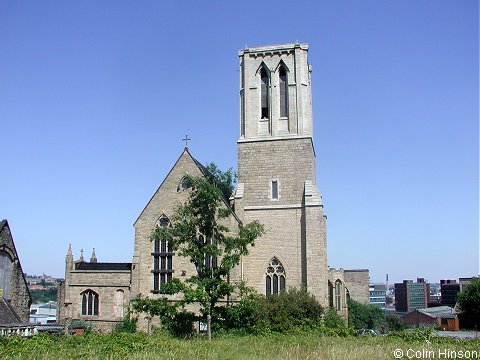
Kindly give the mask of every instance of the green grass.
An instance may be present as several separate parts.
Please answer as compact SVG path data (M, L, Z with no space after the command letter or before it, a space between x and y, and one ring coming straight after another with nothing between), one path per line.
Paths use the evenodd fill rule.
M14 337L0 338L0 359L7 359L202 359L332 359L394 359L394 349L402 349L406 355L407 349L435 352L435 358L439 358L438 351L445 349L452 351L476 351L480 354L480 340L463 341L448 339L432 339L430 344L423 340L404 340L400 338L384 337L339 337L308 333L291 335L247 336L220 336L209 342L201 338L186 340L175 339L165 335L156 335L150 336L140 333L136 334L92 334L64 337L41 335L28 339Z

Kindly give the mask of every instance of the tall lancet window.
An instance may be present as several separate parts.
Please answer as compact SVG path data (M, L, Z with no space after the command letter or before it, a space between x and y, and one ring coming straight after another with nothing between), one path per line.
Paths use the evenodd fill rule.
M154 239L154 252L152 253L154 262L152 271L153 275L153 291L154 293L162 291L162 287L167 283L172 283L173 267L173 253L172 246L171 242L164 239ZM158 221L156 226L164 227L169 225L169 221L166 216L162 216Z
M280 117L287 118L288 116L288 85L287 74L285 68L281 65L279 72L279 79L280 101Z
M266 295L278 294L280 292L285 290L286 277L284 267L275 256L270 262L269 266L267 267L266 274Z
M264 119L269 119L269 78L267 72L264 68L260 71L261 83L261 118Z

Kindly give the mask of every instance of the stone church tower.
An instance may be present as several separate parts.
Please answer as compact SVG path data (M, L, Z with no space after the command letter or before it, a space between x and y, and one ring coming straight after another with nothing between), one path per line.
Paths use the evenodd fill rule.
M240 136L238 140L238 180L235 192L222 206L233 210L230 217L221 222L235 234L241 225L257 220L265 225L266 233L256 241L238 267L234 268L228 278L235 283L242 281L262 294L275 294L290 287L305 287L324 306L334 307L346 320L348 312L346 299L348 295L368 303L368 270L347 271L327 268L326 221L320 193L316 185L310 74L311 70L307 60L308 44L293 44L248 48L240 50ZM165 239L152 241L150 235L156 226L168 226L178 204L186 202L191 190L185 180L185 175L208 176L208 170L185 148L178 159L135 221L134 249L132 263L99 263L94 253L88 263L82 257L76 262L70 249L67 254L65 282L59 285L59 320L63 325L76 320L88 321L94 328L108 331L121 320L128 301L139 295L154 299L167 297L171 301L180 300L180 295L165 295L162 291L163 285L175 278L186 279L197 271L188 258L178 256ZM152 325L159 325L159 319L153 319L145 314L139 317L138 328L148 332Z
M238 141L238 183L233 199L235 212L244 224L257 219L265 225L267 233L257 240L248 257L244 258L241 265L241 278L262 294L277 293L284 288L305 286L323 306L328 304L328 280L326 234L326 217L323 211L321 195L316 186L310 75L311 69L307 58L308 44L292 44L242 49L239 53L240 63L240 137Z

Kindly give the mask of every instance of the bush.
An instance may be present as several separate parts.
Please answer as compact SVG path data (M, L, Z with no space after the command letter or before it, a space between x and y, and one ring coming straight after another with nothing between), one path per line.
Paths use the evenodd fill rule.
M386 314L385 315L385 320L386 330L389 331L399 331L405 329L405 324L402 323L397 315L392 313L388 313Z
M215 308L212 318L212 327L217 333L219 330L228 331L234 331L247 334L260 334L270 332L270 329L268 319L264 310L265 304L265 298L254 291L253 290L244 288L243 290L242 299L239 303L233 305L218 307Z
M251 291L237 304L216 309L216 320L214 324L218 329L222 329L228 331L236 331L257 334L273 332L283 333L287 333L303 329L310 329L320 327L322 322L323 308L307 291L303 289L299 290L292 288L287 292L282 292L277 295L273 295L265 297Z
M326 328L333 329L341 329L345 328L345 323L344 321L334 308L330 307L329 307L325 316L324 320L324 324Z
M123 320L115 324L113 331L113 332L122 333L134 333L136 332L137 324L137 319L132 318L128 312L124 317Z
M176 337L183 338L187 338L192 336L195 332L193 324L198 318L192 313L184 310L176 312L173 316L161 316L161 322L162 328L166 329L170 334Z
M385 315L382 309L375 305L369 305L360 303L350 299L348 301L348 325L356 329L368 329L385 330Z
M269 296L265 299L265 309L267 317L269 321L271 330L277 332L289 332L295 329L306 328L313 328L321 326L322 322L323 308L305 289L299 289L292 288L287 292L283 292L277 295Z

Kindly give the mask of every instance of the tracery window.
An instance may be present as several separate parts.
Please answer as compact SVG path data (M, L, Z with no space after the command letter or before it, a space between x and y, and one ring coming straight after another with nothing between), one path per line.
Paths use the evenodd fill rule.
M89 289L89 290L84 291L81 295L82 295L82 312L81 312L83 316L89 315L98 316L99 312L99 295L95 292L94 291Z
M264 119L269 119L269 77L264 67L260 72L261 84L261 118Z
M174 254L171 241L167 241L166 239L154 239L154 252L152 253L154 262L153 271L153 292L161 292L164 285L172 282L173 268L173 256ZM166 216L162 215L155 226L164 227L168 226L170 222Z
M279 79L280 101L280 117L287 118L288 116L288 85L287 74L285 69L282 65L279 70Z
M278 294L280 292L285 290L286 278L284 267L276 257L273 257L268 266L266 270L266 295Z

